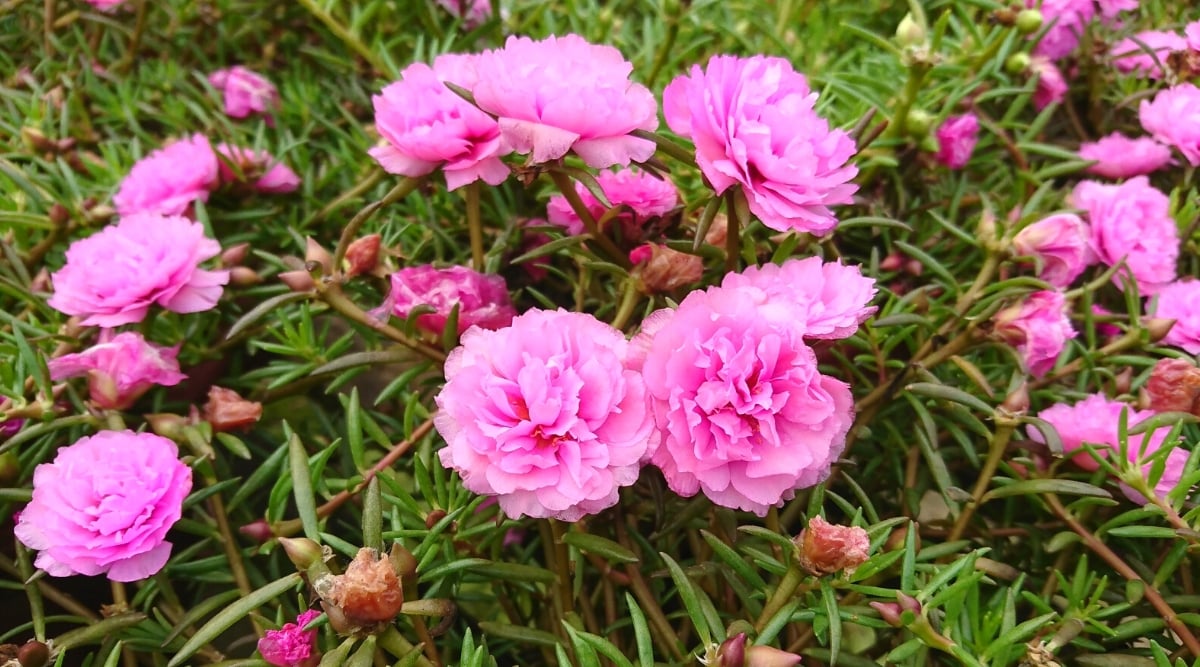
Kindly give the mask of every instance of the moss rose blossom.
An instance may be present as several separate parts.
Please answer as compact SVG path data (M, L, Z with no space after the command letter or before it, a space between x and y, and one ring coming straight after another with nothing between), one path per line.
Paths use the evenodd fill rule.
M1044 290L1029 295L1024 301L999 311L994 317L994 331L997 336L1017 349L1030 373L1039 378L1051 369L1068 341L1077 335L1069 319L1065 295L1060 291Z
M294 623L288 623L277 630L267 630L262 638L258 640L257 647L265 662L278 667L305 667L309 664L315 664L317 629L303 630L305 626L320 616L321 612L317 610L307 610L299 615Z
M222 94L226 114L233 118L242 119L254 114L270 115L279 105L280 99L276 88L265 76L239 65L230 68L217 70L211 73L208 78L210 84Z
M876 294L875 280L862 275L860 267L833 262L823 262L818 256L800 259L790 259L781 265L771 263L758 267L750 267L739 273L728 273L721 283L722 287L754 286L796 308L800 312L796 323L803 326L804 338L839 339L853 335L859 325L876 312L876 308L867 305Z
M402 268L390 275L391 289L383 307L386 312L405 319L420 306L431 306L435 312L418 315L417 325L426 330L441 334L453 309L458 306L458 332L462 333L475 324L488 330L508 326L516 315L504 280L501 276L484 274L462 266L439 269L429 265Z
M652 218L664 215L679 203L678 192L672 183L647 172L623 169L618 171L601 171L596 177L597 183L612 206L625 206L629 211L618 216L625 240L630 241L639 238L631 235L640 232L640 223ZM583 234L584 224L562 194L557 194L548 199L547 214L549 223L564 227L572 235ZM582 183L576 182L575 189L594 219L599 219L607 209Z
M51 379L56 381L87 374L89 381L89 397L99 408L120 410L127 409L153 385L173 386L188 377L181 372L177 359L178 347L168 348L148 343L140 333L124 332L96 344L80 353L68 354L48 361Z
M1200 88L1191 83L1182 83L1158 93L1153 100L1143 100L1139 107L1139 119L1144 129L1160 142L1176 148L1192 166L1200 166Z
M1079 182L1070 196L1071 203L1086 212L1091 231L1091 246L1098 259L1108 267L1124 260L1126 267L1114 275L1114 281L1120 289L1129 278L1136 282L1140 295L1152 295L1175 278L1180 241L1176 224L1170 214L1170 199L1151 185L1145 176L1138 176L1118 185L1107 185L1091 181Z
M1078 152L1081 159L1098 162L1088 168L1088 172L1112 179L1122 179L1151 173L1168 165L1172 161L1170 149L1149 137L1131 138L1117 132L1104 137L1095 142L1082 143Z
M1013 247L1019 254L1036 258L1041 263L1038 277L1055 287L1066 288L1096 259L1090 245L1090 229L1082 219L1072 213L1061 213L1049 216L1022 229L1013 239Z
M1152 312L1155 317L1175 320L1174 324L1160 343L1181 348L1193 355L1200 354L1200 280L1190 279L1173 282L1162 288L1157 295Z
M146 212L173 215L184 214L195 200L207 201L210 192L218 186L219 174L218 159L208 139L199 133L186 138L177 140L151 153L134 164L129 173L121 183L113 201L118 213L123 216Z

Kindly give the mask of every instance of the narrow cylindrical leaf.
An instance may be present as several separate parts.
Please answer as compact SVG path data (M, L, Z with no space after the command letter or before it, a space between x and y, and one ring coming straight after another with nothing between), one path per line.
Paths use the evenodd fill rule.
M186 662L203 646L211 642L233 625L244 618L252 611L276 598L301 582L301 574L292 573L266 585L237 600L216 615L192 636L169 662L167 667L176 667Z
M316 511L316 503L310 476L309 459L298 435L293 434L288 443L293 492L297 505L298 514L306 537L316 542L320 542L318 519Z

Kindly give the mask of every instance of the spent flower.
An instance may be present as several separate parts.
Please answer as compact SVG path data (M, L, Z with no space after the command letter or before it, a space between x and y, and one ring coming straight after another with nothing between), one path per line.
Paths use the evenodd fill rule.
M257 113L268 117L280 105L280 98L276 88L265 76L239 65L214 71L208 77L209 83L220 92L223 98L225 113L232 118L242 119Z
M383 305L376 313L406 318L420 306L431 306L435 312L420 314L415 322L423 329L439 334L443 331L453 310L457 307L459 311L457 317L458 333L462 333L472 326L479 326L486 329L498 329L509 325L516 315L504 279L496 275L483 274L463 266L454 266L439 270L429 264L402 268L390 275L391 289Z

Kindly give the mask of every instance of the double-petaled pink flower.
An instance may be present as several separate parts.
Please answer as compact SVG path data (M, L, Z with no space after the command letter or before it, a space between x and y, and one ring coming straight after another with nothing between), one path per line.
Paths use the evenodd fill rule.
M119 214L125 217L136 213L156 213L166 215L183 215L194 201L207 201L209 194L218 184L219 175L218 160L209 140L201 134L195 134L190 137L178 140L151 153L134 164L129 173L121 183L113 201Z
M275 159L270 153L223 143L214 147L221 159L219 167L219 180L222 185L234 185L249 182L255 190L260 193L283 194L295 191L301 183L299 176L285 164Z
M437 3L453 16L462 21L462 25L465 29L470 30L482 25L492 14L491 0L437 0Z
M1068 341L1078 335L1070 323L1065 296L1061 292L1046 290L1030 294L1025 300L998 312L993 318L994 332L998 337L1014 347L1021 356L1027 369L1032 375L1040 377L1051 369Z
M936 156L937 161L952 169L961 169L968 163L978 140L979 124L977 116L973 113L948 117L936 131L935 136L939 147Z
M1126 268L1118 272L1114 279L1118 287L1123 287L1125 280L1132 278L1142 295L1152 295L1175 278L1180 242L1176 225L1170 214L1169 198L1151 185L1145 176L1137 176L1117 185L1108 185L1090 181L1079 182L1070 196L1071 204L1085 211L1092 234L1091 247L1100 261L1111 267L1124 260Z
M1062 72L1052 60L1043 56L1034 56L1031 60L1030 70L1036 78L1035 89L1032 99L1036 109L1040 111L1050 104L1062 101L1069 91L1069 87Z
M1055 287L1066 288L1090 265L1096 261L1095 255L1090 246L1091 233L1087 224L1075 214L1062 213L1049 216L1022 229L1013 239L1014 248L1018 254L1036 258L1040 265L1038 277Z
M1152 101L1148 100L1142 101L1139 108L1139 119L1144 129L1160 142L1171 146L1180 151L1191 166L1200 166L1200 88L1191 83L1181 83L1157 94Z
M863 322L876 312L876 307L868 305L877 293L874 279L862 275L861 267L833 262L824 262L818 256L800 259L790 259L781 265L771 263L758 267L750 267L739 273L728 273L720 285L725 288L754 287L762 290L769 296L797 309L796 325L803 327L802 336L806 338L827 339L839 339L851 336Z
M1110 48L1110 52L1114 57L1113 63L1118 70L1124 73L1137 73L1153 79L1161 79L1165 73L1163 69L1171 53L1187 49L1187 39L1176 33L1152 30L1138 33L1132 37L1123 39Z
M417 316L416 324L423 329L438 334L442 333L453 310L457 307L457 332L462 333L472 326L479 326L486 329L497 329L508 326L516 315L504 279L500 276L483 274L461 265L440 269L427 265L420 265L401 269L390 275L391 289L382 309L385 318L389 313L401 318L406 318L420 307L425 306L434 310Z
M1088 168L1089 173L1113 179L1122 179L1149 174L1166 166L1172 162L1170 149L1150 137L1130 138L1118 132L1104 137L1097 141L1084 143L1080 145L1079 154L1080 159L1097 162Z
M247 68L238 65L233 67L212 72L208 77L209 83L222 94L226 114L233 118L242 119L254 114L269 116L279 106L280 100L279 95L274 85L265 77Z
M1178 347L1193 355L1200 354L1200 280L1188 279L1173 282L1163 287L1157 294L1152 311L1153 317L1176 320L1161 343Z
M178 347L168 348L148 343L140 333L124 332L100 342L80 353L65 355L48 361L51 379L56 381L83 375L88 375L89 397L96 406L103 409L124 410L131 406L137 399L154 385L174 386L187 377L181 372L177 359Z
M647 172L623 169L618 171L601 171L595 178L612 207L622 206L627 208L618 217L625 240L636 240L642 224L652 218L662 216L677 205L679 201L678 192L672 183ZM550 223L564 227L572 235L584 233L583 223L562 194L550 197L547 207L547 216ZM575 183L575 190L593 218L598 220L608 209L581 183Z
M305 611L298 616L294 623L287 623L278 630L267 630L262 638L258 640L257 647L265 662L278 667L308 667L316 664L316 652L317 629L304 630L305 626L320 616L321 612L315 609Z

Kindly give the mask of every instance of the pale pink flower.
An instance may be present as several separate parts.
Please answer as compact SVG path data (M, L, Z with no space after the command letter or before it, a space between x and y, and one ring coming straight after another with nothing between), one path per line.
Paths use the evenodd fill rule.
M1096 470L1100 466L1089 453L1081 450L1083 443L1092 444L1102 458L1107 455L1106 449L1119 449L1121 413L1126 412L1126 427L1131 429L1141 422L1153 416L1155 412L1137 410L1123 403L1096 393L1073 405L1057 404L1038 413L1037 417L1053 426L1063 444L1064 455L1071 457L1074 464L1086 470ZM1168 432L1169 428L1159 428L1152 434L1149 449L1154 452L1160 447ZM1132 453L1138 453L1145 435L1132 435L1126 440ZM1040 443L1046 442L1037 427L1029 426L1026 431L1030 439Z
M508 150L501 138L500 127L495 120L446 87L444 83L450 75L459 80L453 82L463 87L472 61L461 56L438 60L433 67L416 62L403 70L399 80L386 86L373 100L377 128L386 143L370 149L370 153L388 172L411 177L423 176L441 168L445 175L448 189L452 190L479 180L495 186L507 178L509 170L500 159Z
M294 623L287 623L277 630L267 630L262 638L258 640L257 647L265 662L278 667L306 667L310 662L315 664L317 629L305 630L303 628L321 615L320 610L306 610L299 615Z
M1171 146L1180 151L1192 166L1200 166L1200 88L1191 83L1181 83L1157 94L1152 101L1142 100L1139 109L1139 119L1144 129L1160 142Z
M751 286L763 290L768 296L791 305L797 309L796 322L805 338L840 339L853 335L861 323L875 313L878 308L868 305L877 292L874 279L862 275L860 266L823 261L818 256L800 259L792 258L780 265L769 263L760 267L749 267L740 273L727 273L720 286L727 288Z
M661 216L679 204L678 193L673 184L648 172L624 169L617 171L602 171L595 177L602 191L612 206L624 206L629 209L618 216L625 240L636 240L641 236L632 236L641 231L641 224L652 218ZM562 194L551 196L547 206L548 220L552 224L564 227L573 236L584 232L584 225ZM593 218L598 220L607 209L583 184L576 182L575 189Z
M1153 187L1145 176L1137 176L1118 185L1108 185L1090 181L1079 182L1070 196L1072 205L1086 212L1092 235L1091 246L1100 262L1112 267L1123 260L1127 266L1113 277L1119 289L1132 276L1142 296L1154 294L1164 285L1174 280L1180 244L1177 227L1169 212L1170 203L1167 196Z
M225 112L229 117L240 119L245 118L255 113L269 116L280 104L279 95L274 85L262 75L239 65L212 72L208 77L209 83L223 95Z
M443 465L459 472L468 491L498 496L501 510L512 519L526 515L574 521L612 506L618 501L618 488L635 483L654 426L641 375L628 366L628 343L622 333L588 314L559 311L532 310L514 319L510 327L494 331L477 328L469 330L445 363L446 384L436 398L439 409L434 423L447 444L439 453Z
M295 191L301 183L299 176L285 164L275 159L270 153L223 143L216 146L215 150L222 158L219 165L219 177L222 185L227 185L252 181L255 190L262 193L282 194Z
M188 138L178 140L151 153L134 164L112 199L119 215L126 216L137 213L157 213L165 215L179 215L185 213L195 200L207 201L209 194L218 184L218 159L207 138L198 133Z
M1050 59L1035 55L1031 60L1031 70L1036 77L1036 87L1032 98L1035 108L1040 111L1050 104L1060 102L1064 99L1069 90L1068 85L1061 71Z
M1077 335L1070 322L1065 297L1062 292L1046 290L1032 293L1023 301L1000 311L994 317L994 334L1017 349L1028 371L1036 377L1040 377L1053 368L1055 362L1065 347L1066 342Z
M85 0L91 5L101 11L106 12L114 11L127 0Z
M1184 35L1188 49L1192 51L1200 52L1200 20L1189 23L1185 28Z
M1040 9L1047 27L1044 34L1034 48L1033 54L1055 60L1066 57L1077 48L1081 36L1098 11L1094 0L1026 0L1026 6Z
M482 274L463 266L454 266L444 269L438 269L428 264L403 268L390 275L391 289L383 307L384 312L404 319L420 306L431 306L435 312L418 315L416 324L425 330L441 334L453 309L458 306L458 332L462 333L475 324L486 329L496 329L508 326L516 315L504 279L496 275Z
M76 241L66 250L66 265L50 276L55 293L47 300L50 306L66 314L85 318L83 324L109 328L142 321L154 303L177 313L200 312L214 307L229 279L229 271L210 271L199 268L201 263L221 253L219 243L206 237L203 225L179 216L166 216L146 213L128 216L88 237Z
M1177 33L1162 31L1145 31L1120 41L1109 49L1114 58L1113 63L1118 70L1123 73L1136 72L1152 79L1161 79L1164 73L1163 69L1171 52L1187 50L1187 40Z
M1098 162L1088 168L1088 172L1112 179L1123 179L1151 173L1171 163L1171 150L1150 137L1130 138L1117 131L1095 142L1084 143L1080 146L1079 155L1081 159Z
M977 116L972 113L948 117L935 133L939 148L936 157L937 161L952 169L961 169L967 164L978 140L979 125Z
M599 168L645 161L655 152L654 142L629 135L633 130L655 130L658 124L657 105L654 95L645 86L631 81L632 66L616 48L591 44L575 34L538 40L510 35L503 48L483 52L477 60L478 80L472 89L478 107L498 117L501 134L516 153L529 154L531 163L539 164L556 160L573 151L589 166Z
M462 25L466 30L471 30L483 24L492 14L491 0L437 0L437 3L453 16L462 21Z
M174 386L187 377L180 370L177 358L179 347L169 348L148 343L140 333L124 332L102 341L80 353L65 355L48 361L50 378L55 381L87 374L89 382L89 397L96 406L103 409L124 410L131 406L137 399L154 385Z
M1181 348L1193 355L1200 354L1200 281L1192 279L1173 282L1165 286L1158 292L1151 313L1154 317L1175 320L1174 324L1160 343Z
M1018 254L1037 258L1040 263L1039 278L1055 287L1066 288L1090 265L1096 261L1095 255L1090 246L1091 233L1087 223L1074 214L1062 213L1049 216L1022 229L1013 239L1013 246Z
M671 489L685 498L701 492L718 505L765 515L768 509L793 497L796 490L817 484L828 476L832 463L844 448L846 434L853 421L853 400L847 384L819 373L815 352L804 342L803 310L784 297L786 289L774 296L754 286L712 288L691 292L676 309L661 310L647 318L634 341L661 440L652 452L650 461L662 470Z
M125 431L103 431L59 449L53 462L38 465L34 472L32 501L23 509L14 531L19 542L39 553L34 564L52 577L106 574L110 580L125 582L143 580L159 572L168 560L172 545L164 540L169 529L181 517L182 503L192 487L192 470L178 459L178 449L172 441L154 434Z
M1120 12L1136 10L1138 8L1139 0L1095 0L1102 18L1108 19L1104 22L1110 25L1116 24L1111 19L1115 19Z
M841 129L833 129L814 109L817 97L802 74L796 72L787 60L760 56L750 57L714 56L702 70L698 65L669 84L663 94L665 119L672 130L693 140L700 170L718 195L737 185L744 189L751 211L769 228L781 231L801 231L820 235L830 232L838 223L829 206L851 203L857 187L852 181L858 169L849 162L857 150L853 139Z

